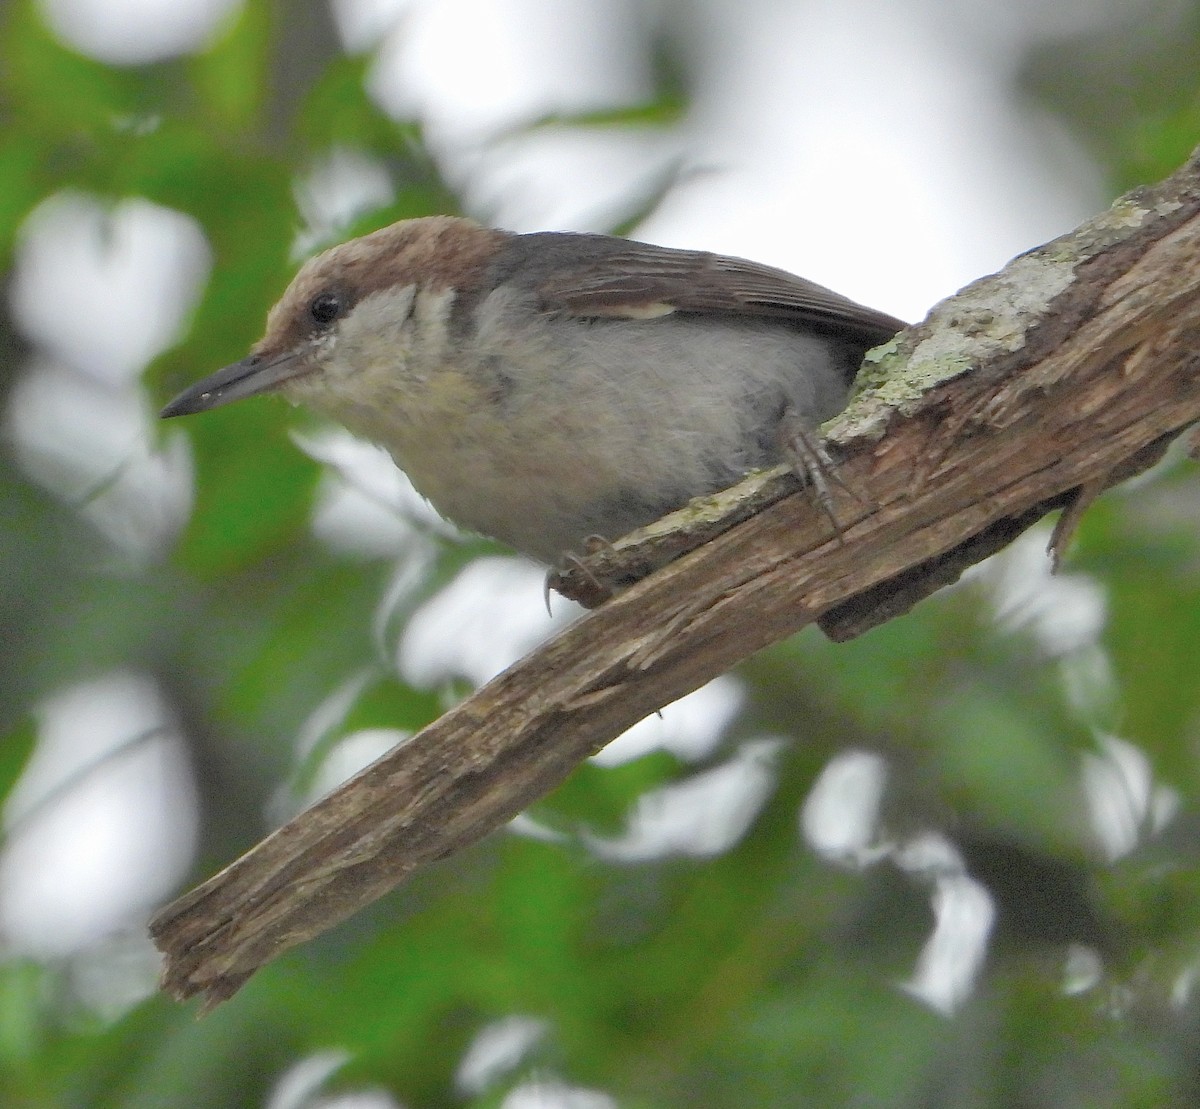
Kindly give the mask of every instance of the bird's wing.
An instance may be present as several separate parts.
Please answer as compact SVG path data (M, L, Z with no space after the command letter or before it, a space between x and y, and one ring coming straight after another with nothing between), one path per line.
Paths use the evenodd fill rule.
M742 259L697 251L679 250L605 236L562 233L542 233L515 237L511 247L528 263L513 274L536 291L544 309L582 316L647 318L671 312L715 313L794 321L859 343L879 344L907 326L902 320L857 303L829 289L775 268Z

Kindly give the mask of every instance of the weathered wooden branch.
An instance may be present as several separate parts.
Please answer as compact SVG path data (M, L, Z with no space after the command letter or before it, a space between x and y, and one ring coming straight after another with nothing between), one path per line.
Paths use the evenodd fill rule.
M232 995L261 965L343 920L426 864L476 841L562 782L578 763L645 716L815 620L835 638L846 638L898 613L998 548L1054 507L1067 506L1055 539L1065 543L1082 508L1104 489L1153 463L1171 439L1200 418L1200 156L1159 186L1134 192L1077 231L1026 255L936 307L924 323L905 332L865 368L866 389L827 430L842 459L834 505L842 534L785 474L761 475L586 559L559 578L560 588L597 603L615 583L626 587L452 710L287 824L217 875L161 911L149 927L166 958L163 987L180 998L202 993L210 1006ZM694 549L642 575L689 545Z

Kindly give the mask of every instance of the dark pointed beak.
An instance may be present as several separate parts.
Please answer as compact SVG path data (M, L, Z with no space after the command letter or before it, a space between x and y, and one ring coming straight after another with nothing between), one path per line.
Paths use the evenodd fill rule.
M309 367L298 353L291 352L272 358L266 358L256 354L224 368L203 379L181 393L162 409L159 417L166 418L203 412L238 400L272 390L284 382L308 371Z

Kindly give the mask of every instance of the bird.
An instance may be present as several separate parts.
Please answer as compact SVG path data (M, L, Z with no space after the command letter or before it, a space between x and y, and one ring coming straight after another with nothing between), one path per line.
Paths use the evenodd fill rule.
M730 486L751 471L795 459L817 426L843 409L864 353L903 330L905 322L780 269L735 257L583 232L513 233L451 215L404 220L333 247L306 261L267 316L265 333L247 357L197 382L164 407L162 417L196 414L257 394L277 393L382 446L442 516L551 566L600 537L611 542L700 496Z

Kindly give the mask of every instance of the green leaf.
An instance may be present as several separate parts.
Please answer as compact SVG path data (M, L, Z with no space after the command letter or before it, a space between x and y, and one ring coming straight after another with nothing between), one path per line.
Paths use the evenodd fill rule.
M37 743L37 723L32 717L26 717L16 727L9 730L0 743L0 808L18 781L34 751Z

